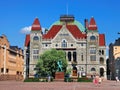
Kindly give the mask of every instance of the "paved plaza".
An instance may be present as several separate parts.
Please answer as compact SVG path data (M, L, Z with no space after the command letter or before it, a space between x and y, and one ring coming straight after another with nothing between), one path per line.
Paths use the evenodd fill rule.
M117 83L114 81L107 81L101 82L103 83L99 86L96 86L92 83L87 83L71 82L29 82L25 83L27 82L13 81L0 81L0 90L120 90L120 82L117 82Z

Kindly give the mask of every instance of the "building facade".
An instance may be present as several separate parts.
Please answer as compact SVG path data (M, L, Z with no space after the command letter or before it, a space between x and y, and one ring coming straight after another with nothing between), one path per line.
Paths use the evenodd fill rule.
M5 75L15 76L18 75L23 75L24 68L23 64L24 66L24 62L23 51L22 49L17 47L18 46L10 46L10 44L6 36L5 35L1 35L3 36L0 36L0 76L2 75L6 76Z
M26 35L24 51L25 61L24 66L25 64L25 73L26 71L25 77L34 76L35 72L35 70L34 69L40 54L49 49L54 48L57 50L63 50L66 54L66 59L68 63L68 67L66 67L72 69L71 76L78 76L78 74L80 75L85 74L88 76L95 75L99 75L105 77L106 77L106 52L105 39L105 35L103 34L99 34L97 25L96 24L95 20L92 16L89 23L87 19L85 19L85 26L84 26L79 22L76 19L75 21L75 17L70 15L64 15L59 17L61 19L52 24L50 28L45 30L45 33L43 33L43 32L39 21L37 17L33 22L30 34L28 34Z
M115 42L110 44L109 47L109 63L110 73L110 77L111 79L115 79L115 77L118 77L120 80L120 38L118 38Z

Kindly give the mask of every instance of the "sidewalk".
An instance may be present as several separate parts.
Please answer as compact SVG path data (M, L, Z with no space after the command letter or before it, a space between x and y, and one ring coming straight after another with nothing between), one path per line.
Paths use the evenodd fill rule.
M17 81L1 81L0 84L0 90L120 90L120 82L117 82L117 83L114 81L107 81L101 82L103 83L99 86L96 86L92 83L88 83L72 82L29 82L29 83Z

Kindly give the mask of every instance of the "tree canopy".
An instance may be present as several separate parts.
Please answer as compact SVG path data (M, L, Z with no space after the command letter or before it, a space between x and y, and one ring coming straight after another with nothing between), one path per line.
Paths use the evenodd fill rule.
M55 73L57 70L58 65L57 64L58 61L62 61L62 67L63 65L62 69L65 73L67 65L67 64L65 52L61 50L51 49L52 50L48 50L44 52L44 53L40 55L40 57L36 66L37 70L37 73L41 76L43 77L44 76L50 75L54 77Z

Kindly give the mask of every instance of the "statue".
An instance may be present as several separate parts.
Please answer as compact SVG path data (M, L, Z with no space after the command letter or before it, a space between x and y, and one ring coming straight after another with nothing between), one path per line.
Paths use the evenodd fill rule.
M57 66L57 71L63 71L62 68L63 67L62 62L60 59L57 63L58 67Z

